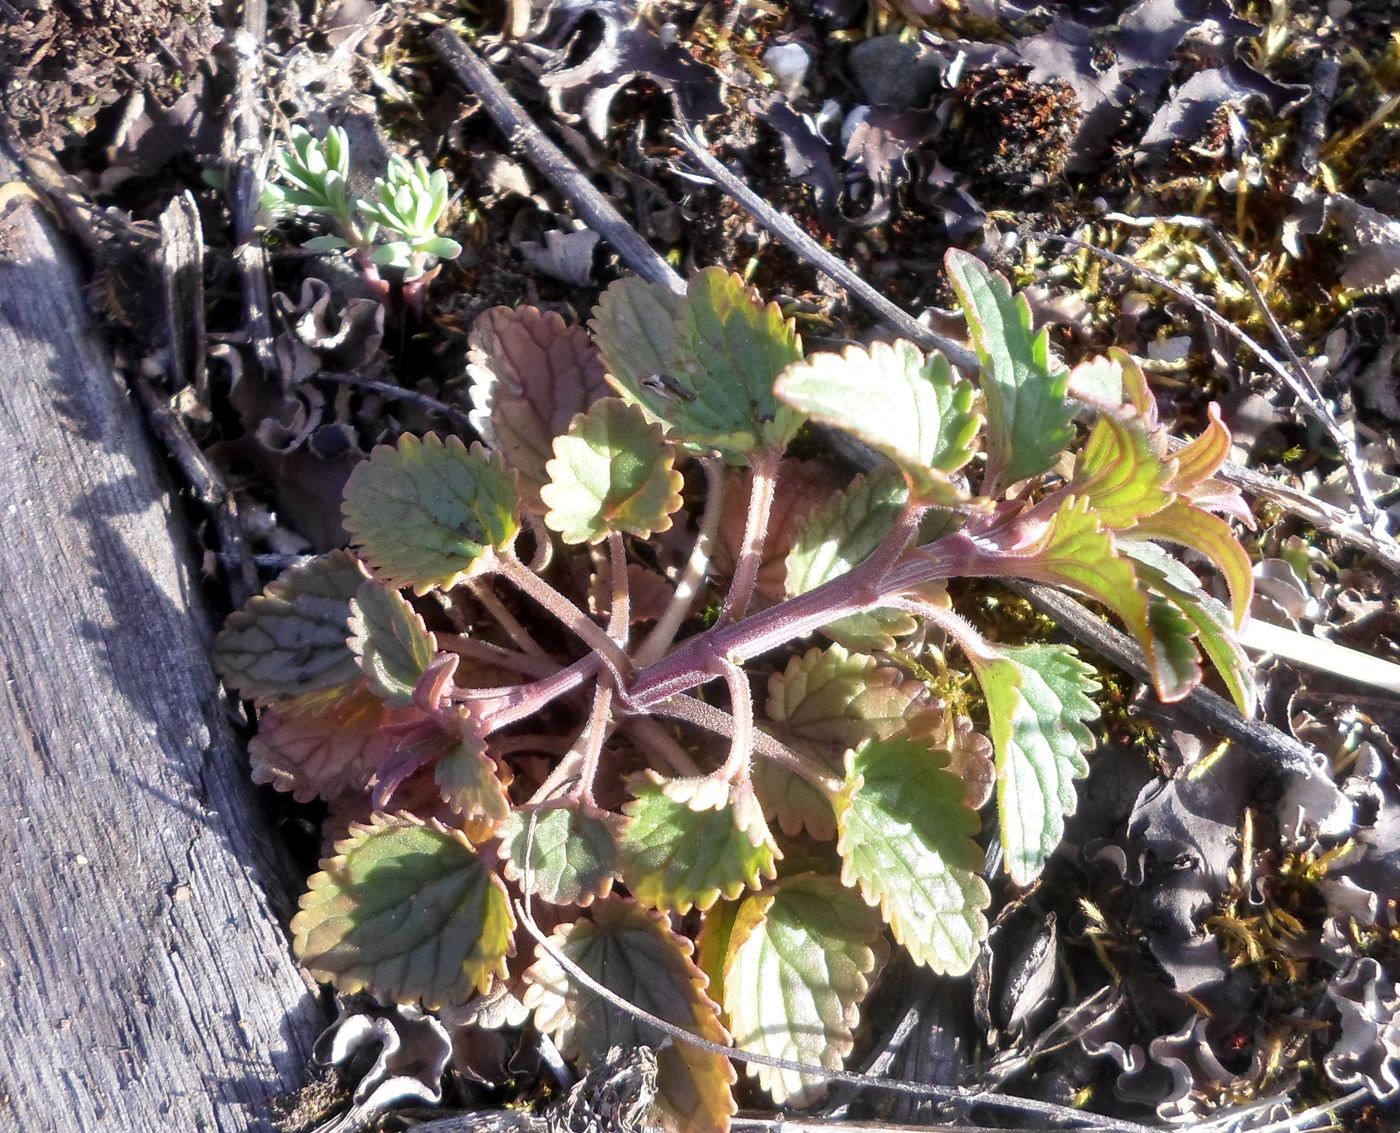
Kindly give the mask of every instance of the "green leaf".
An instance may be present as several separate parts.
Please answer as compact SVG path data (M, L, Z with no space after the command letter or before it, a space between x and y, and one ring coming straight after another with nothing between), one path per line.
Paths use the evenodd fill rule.
M1071 588L1110 608L1125 624L1144 650L1158 697L1168 703L1182 699L1194 686L1174 663L1180 657L1168 654L1174 644L1156 639L1150 620L1147 598L1139 587L1133 562L1117 550L1112 535L1103 529L1087 499L1070 498L1055 512L1034 549L1011 564L1015 575Z
M1168 600L1157 595L1148 595L1148 623L1155 647L1158 665L1169 674L1172 684L1178 687L1192 688L1200 683L1202 676L1199 651L1193 642L1194 628L1178 607Z
M720 900L701 914L701 925L695 936L695 961L708 981L708 996L717 1003L723 1003L723 972L737 915L745 902L741 900L730 901Z
M610 893L618 866L618 839L621 823L616 816L581 803L538 811L530 852L530 891L551 904L586 906ZM501 829L501 849L506 858L505 875L523 886L530 811L515 810Z
M353 471L346 486L343 507L345 525L373 574L392 587L411 587L420 595L434 588L447 589L490 566L492 550L506 547L517 533L515 486L500 460L474 445L470 452L459 438L450 435L445 443L431 432L420 440L405 433L396 446L380 445Z
M1097 419L1084 448L1078 456L1068 491L1088 499L1104 527L1116 530L1130 528L1141 519L1161 511L1173 500L1173 494L1164 486L1171 471L1155 453L1150 435L1139 422L1120 419L1104 412Z
M792 658L783 672L769 676L766 712L790 736L820 744L838 744L842 749L856 746L868 739L886 739L901 731L915 701L923 694L923 686L899 670L865 654L849 652L838 644L825 649L811 648L803 656Z
M1253 665L1241 647L1232 628L1229 613L1224 607L1204 593L1189 593L1162 582L1159 587L1191 623L1195 631L1197 642L1221 676L1234 702L1246 719L1253 719L1258 707L1258 691L1253 676Z
M717 1007L705 994L706 978L692 960L690 942L672 932L665 916L624 899L609 896L594 903L587 918L558 926L551 935L554 946L593 979L629 1003L716 1044L729 1046L729 1035L719 1021ZM656 1045L656 1030L624 1013L572 979L552 956L540 948L536 961L526 973L525 1004L535 1012L535 1027L555 1040L566 1057L579 1058L584 1069L605 1059L610 1049ZM665 1044L657 1054L657 1116L665 1133L726 1133L737 1109L730 1090L737 1077L727 1057L675 1041Z
M375 815L368 825L356 824L312 878L292 926L295 952L314 978L333 983L344 995L365 989L381 1000L409 1003L419 1000L431 1008L466 999L473 990L486 992L495 976L505 976L515 925L504 884L484 866L466 837L435 822L424 823L409 816Z
M1238 540L1228 522L1190 505L1182 499L1176 499L1166 508L1149 517L1139 520L1127 534L1136 539L1157 540L1191 548L1208 558L1223 575L1230 593L1236 629L1242 626L1252 602L1253 592L1252 567L1248 553Z
M549 509L544 518L546 525L560 534L565 543L600 543L612 532L647 537L671 528L671 515L680 508L683 479L675 467L674 453L659 425L648 421L641 409L607 397L573 419L566 434L553 441L554 458L546 465L551 480L540 489L541 502Z
M349 551L333 551L301 566L293 567L271 583L242 610L229 615L213 646L213 663L224 683L232 690L264 706L283 705L310 697L322 705L360 685L361 675L354 654L346 642L352 601L367 576L358 559Z
M912 343L901 339L892 344L877 341L867 350L851 345L841 354L821 353L787 368L776 381L776 397L818 421L842 429L889 457L904 473L915 496L926 502L950 504L966 498L948 478L972 459L974 443L983 419L973 408L976 387L956 377L942 354L925 355Z
M1068 646L1029 645L1001 648L989 657L971 657L985 698L996 762L996 786L1001 835L1008 874L1017 885L1027 885L1037 876L1063 836L1064 818L1074 812L1077 802L1074 780L1087 774L1089 768L1084 753L1094 745L1093 735L1085 725L1100 713L1089 695L1099 691L1091 670Z
M1247 718L1252 718L1257 708L1258 696L1251 663L1238 642L1229 610L1205 593L1192 573L1153 544L1129 544L1135 558L1139 559L1138 571L1148 584L1174 606L1189 624L1187 630L1195 639L1191 660L1197 660L1195 649L1198 645L1219 673L1236 705ZM1160 634L1161 630L1154 624L1154 630Z
M776 304L764 305L739 277L719 268L708 268L690 277L685 298L678 299L660 286L633 279L612 286L603 294L591 325L614 384L627 399L641 405L655 419L664 423L673 438L699 452L718 450L729 460L742 461L759 448L782 450L801 425L802 417L774 399L773 381L788 364L801 358L801 346L790 320L785 320Z
M456 814L471 822L501 823L511 814L511 807L495 761L488 755L484 743L464 729L461 736L449 736L445 751L436 760L434 778L444 800Z
M836 802L843 884L858 885L865 901L879 907L895 936L916 962L940 974L962 975L971 968L988 927L983 912L991 900L987 885L978 874L984 855L974 839L981 823L964 801L964 784L947 770L948 755L907 739L870 741L846 754L846 783Z
M980 362L982 391L986 406L988 460L983 492L1047 471L1073 438L1072 420L1075 410L1066 398L1069 372L1051 360L1047 332L1033 333L1030 308L1023 295L1013 295L1007 281L967 253L953 248L944 258L949 278L959 297Z
M879 545L904 508L908 489L897 469L887 465L867 475L858 475L847 488L813 510L800 527L787 560L786 590L789 596L796 596L844 574L866 559ZM852 649L887 650L894 646L894 638L912 633L918 624L913 617L899 610L878 610L842 618L822 628L824 633Z
M506 464L517 471L522 504L533 513L544 514L538 491L548 480L546 465L553 455L553 438L564 433L573 418L609 392L600 358L584 327L567 325L558 314L529 306L511 308L500 306L488 309L474 320L469 337L470 420L488 446L500 452Z
M777 822L784 834L794 838L804 830L816 841L831 841L836 835L835 818L830 799L822 791L792 770L772 760L757 759L751 773L754 790L766 818Z
M388 703L402 706L412 704L415 686L437 652L436 636L428 631L421 617L398 591L368 579L360 588L351 604L349 645L356 655L373 692Z
M878 913L833 877L805 874L783 879L775 888L745 900L734 921L723 979L723 1004L736 1046L756 1053L840 1070L853 1049L860 1008L884 959L883 926ZM747 1068L779 1105L808 1106L827 1092L823 1079L750 1063Z
M775 877L778 852L750 786L734 784L727 793L704 790L704 780L665 780L651 773L637 785L636 797L623 807L630 819L621 839L621 876L634 897L651 907L684 913L695 907L706 910L721 894L733 900L746 888L758 889L762 879Z
M612 383L660 419L665 419L673 396L656 383L657 376L667 374L674 363L679 335L678 321L685 299L665 287L633 275L614 282L603 293L594 309L590 327Z

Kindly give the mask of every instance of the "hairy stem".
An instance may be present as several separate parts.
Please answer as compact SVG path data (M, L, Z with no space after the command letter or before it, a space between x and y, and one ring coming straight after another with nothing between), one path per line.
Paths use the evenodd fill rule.
M642 642L634 655L638 667L649 665L664 655L687 617L708 570L711 550L721 520L724 490L722 467L717 459L710 458L702 461L706 479L706 497L699 530L689 559L670 601L650 633Z
M554 545L549 532L542 519L529 510L522 509L524 522L529 528L535 544L529 567L536 574L542 573L552 561Z
M548 653L538 643L530 632L510 611L495 594L488 580L480 578L467 579L466 586L475 599L524 654L539 660L550 660Z
M688 751L656 720L643 716L623 717L622 726L635 733L638 739L649 745L650 752L659 756L675 774L685 777L698 777L703 774Z
M764 449L751 463L751 488L742 543L737 556L734 575L716 624L722 626L744 617L751 601L762 559L765 540L771 514L781 453L775 449Z
M603 746L610 731L610 715L614 689L600 682L595 688L592 704L587 722L575 746L582 758L578 788L579 797L586 804L595 806L593 790Z
M508 552L497 557L500 573L552 615L600 657L621 687L625 675L632 671L632 662L615 641L572 602Z
M607 539L611 588L611 603L607 633L620 647L625 648L629 637L630 617L630 594L625 549L621 534L611 531Z
M753 750L754 716L752 690L747 677L742 668L729 659L724 659L721 665L723 676L729 691L731 703L731 714L734 720L730 751L725 763L716 771L716 778L737 782L747 781L750 776L750 762Z
M552 675L560 670L561 666L548 656L538 657L508 649L462 634L440 632L435 635L439 648L474 660L514 670L532 678L543 678Z
M840 782L821 774L811 766L811 762L766 732L756 727L751 727L752 752L782 765L813 785L825 794L831 795L840 789ZM656 707L656 712L729 738L734 735L737 725L733 716L714 706L691 696L678 695Z
M485 736L534 715L555 700L567 694L597 675L605 666L597 654L591 654L552 675L530 683L485 690L460 689L452 694L452 700L473 702L472 713L481 735Z

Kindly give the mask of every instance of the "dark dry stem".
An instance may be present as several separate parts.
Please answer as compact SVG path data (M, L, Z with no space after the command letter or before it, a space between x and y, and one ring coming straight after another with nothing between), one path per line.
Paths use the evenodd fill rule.
M390 383L367 378L350 372L319 371L309 380L324 380L363 389L389 399L414 404L427 413L447 419L457 432L467 437L474 436L474 429L467 413L428 394Z
M145 412L147 422L182 472L195 497L211 514L225 565L231 603L241 609L259 589L254 559L249 553L236 499L178 415L145 377L138 373L128 372L127 378Z
M234 260L240 281L244 317L255 358L264 376L276 388L283 380L274 346L268 280L267 256L255 227L268 155L263 136L259 111L263 103L262 58L267 22L266 0L243 0L240 32L234 37L235 75L232 112L228 117L223 156L227 167L227 191L234 248Z
M428 43L456 79L475 94L507 140L509 148L526 156L567 198L587 225L611 244L639 276L684 295L685 284L667 262L629 225L614 206L539 128L484 63L453 31L443 26L429 36Z
M1281 769L1306 778L1316 773L1321 757L1315 750L1264 722L1244 718L1228 700L1207 688L1197 687L1186 697L1171 706L1171 711L1183 715L1195 723L1264 757ZM1048 586L1017 579L1003 579L1002 584L1046 613L1079 641L1140 681L1150 682L1145 658L1134 641L1072 598Z
M780 449L763 449L751 462L751 488L741 546L738 553L731 585L716 623L721 626L743 618L748 610L762 561L763 550L771 513L779 465L782 455Z
M970 350L923 325L868 284L846 264L826 250L785 214L775 209L711 154L702 137L688 128L677 109L677 126L672 132L673 138L727 194L743 206L763 228L792 247L804 258L843 287L901 335L917 343L926 350L940 350L953 364L975 371L978 365L976 355Z

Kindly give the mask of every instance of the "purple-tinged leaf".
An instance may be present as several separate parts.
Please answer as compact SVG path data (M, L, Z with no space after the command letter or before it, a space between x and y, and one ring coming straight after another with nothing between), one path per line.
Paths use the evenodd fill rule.
M471 329L468 371L471 382L472 422L482 437L519 475L519 489L525 508L542 515L538 489L548 480L545 464L553 456L552 439L565 432L572 418L609 393L601 360L584 327L567 325L558 314L526 306L491 308L477 317Z
M229 615L213 646L213 664L228 688L264 706L293 707L298 701L304 709L323 707L360 686L361 677L355 656L347 642L352 600L368 576L358 559L348 551L332 551L304 565L291 568L247 603L246 609Z
M414 709L393 709L360 682L352 693L317 711L288 712L275 708L264 713L248 750L253 780L292 794L298 802L307 802L316 797L333 802L365 791L393 743L385 728L418 715Z

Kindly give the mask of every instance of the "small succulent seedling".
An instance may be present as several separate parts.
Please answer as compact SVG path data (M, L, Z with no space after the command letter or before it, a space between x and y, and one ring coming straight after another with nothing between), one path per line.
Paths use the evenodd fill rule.
M588 332L531 308L489 310L474 328L470 373L478 443L430 434L377 448L349 479L343 504L352 545L287 573L227 622L215 652L225 683L264 708L251 756L257 779L330 804L329 851L292 922L297 953L316 977L386 999L444 1005L505 986L567 1054L585 1065L656 1037L572 978L561 958L646 1010L701 1037L824 1068L841 1068L892 938L918 963L943 974L969 971L988 928L980 808L992 798L1006 870L1016 886L1033 882L1062 836L1097 718L1093 672L1066 644L991 642L951 608L945 583L957 577L1032 579L1097 601L1142 644L1159 697L1178 701L1201 681L1204 653L1244 712L1255 706L1250 674L1233 637L1251 602L1250 562L1221 513L1249 519L1237 493L1214 478L1231 438L1214 411L1202 436L1173 455L1140 368L1119 351L1067 371L1055 361L1024 300L970 255L952 252L947 261L981 365L971 376L904 340L805 356L792 324L721 268L695 274L684 297L634 278L604 292ZM703 1049L672 1043L658 1054L659 1118L669 1130L723 1131L735 1109L731 1062ZM846 431L884 461L844 484L784 451L808 420ZM990 739L935 698L922 679L935 640L952 643L981 686ZM810 1104L824 1089L819 1077L760 1065L750 1069L778 1104ZM1190 547L1224 575L1230 607L1215 602L1168 546ZM552 933L545 948L528 938L514 894L525 893Z
M264 204L274 213L295 213L315 218L335 229L333 233L309 239L303 247L319 251L349 250L366 263L403 269L405 282L419 281L439 260L453 259L461 253L461 244L437 234L436 229L446 209L450 194L446 175L442 170L429 171L421 157L414 164L398 157L390 158L385 177L375 180L373 200L353 198L349 188L350 153L348 137L343 129L331 126L320 140L301 127L292 127L290 144L277 150L273 157L281 180L264 186Z

